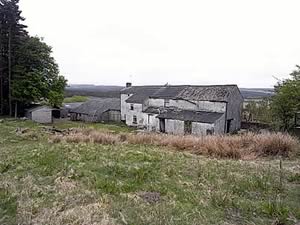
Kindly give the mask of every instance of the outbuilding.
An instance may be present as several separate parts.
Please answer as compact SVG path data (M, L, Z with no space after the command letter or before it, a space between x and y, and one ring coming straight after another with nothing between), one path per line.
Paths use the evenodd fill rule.
M75 121L94 122L120 122L121 120L121 103L119 98L101 98L97 99L93 99L86 102L82 104L78 107L70 111L71 116L71 120Z
M53 123L53 111L54 109L48 106L39 106L31 108L26 111L26 117L31 120L36 122L44 124L48 124Z

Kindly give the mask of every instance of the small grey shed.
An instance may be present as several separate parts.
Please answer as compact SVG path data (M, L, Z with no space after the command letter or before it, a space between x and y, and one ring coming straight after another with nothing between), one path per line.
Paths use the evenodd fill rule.
M50 107L46 106L38 106L27 110L26 115L27 118L33 121L44 124L48 124L53 122L53 116L52 111L54 110Z

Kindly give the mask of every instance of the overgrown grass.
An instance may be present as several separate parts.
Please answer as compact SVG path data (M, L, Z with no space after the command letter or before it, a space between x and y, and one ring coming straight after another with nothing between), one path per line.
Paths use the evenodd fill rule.
M242 135L228 136L203 136L199 137L193 136L180 136L156 134L142 134L124 133L118 134L110 132L105 132L93 129L76 129L67 135L60 135L52 137L52 141L57 143L58 142L65 141L68 143L86 143L111 144L150 145L173 148L180 151L188 151L196 154L216 157L221 158L244 159L248 159L266 156L272 156L293 157L298 153L300 144L297 139L287 134L279 133L269 133L261 134L247 133Z
M73 97L68 97L64 99L64 103L72 103L81 102L85 102L89 99L88 98L87 96L71 96Z
M51 225L76 224L181 224L294 224L300 220L299 158L284 159L280 170L280 158L271 158L248 161L208 158L185 152L169 151L169 146L147 144L143 142L127 143L132 135L118 134L113 131L104 133L122 139L121 143L108 142L101 137L98 141L48 143L49 134L45 133L40 126L27 121L23 122L6 121L0 124L0 217L0 224L47 224ZM17 127L30 129L26 131L36 135L36 139L32 140L28 135L15 133ZM149 201L145 198L141 197L141 193L156 193L159 197L154 201ZM92 129L85 129L87 136L92 136L103 130L100 123L96 131ZM69 128L69 124L59 126ZM104 125L104 131L108 128Z

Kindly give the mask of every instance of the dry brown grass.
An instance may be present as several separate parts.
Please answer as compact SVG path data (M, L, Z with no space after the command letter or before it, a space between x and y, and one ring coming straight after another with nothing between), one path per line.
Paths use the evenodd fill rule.
M107 205L100 201L95 196L95 194L78 186L75 182L66 177L58 177L55 181L55 186L48 186L42 187L36 184L36 179L30 175L21 180L22 191L18 193L16 189L15 192L19 194L18 198L17 221L18 224L31 225L41 225L39 224L55 225L114 225L118 224L114 218L110 217L107 211ZM43 203L38 199L31 197L35 193L41 193L41 196L45 196L49 190L55 190L55 197L58 199L64 199L64 201L55 201L54 203L50 203L48 208L44 207L42 208L38 206ZM17 185L12 183L13 187Z
M272 133L256 134L251 132L239 135L230 135L202 136L198 137L194 136L181 136L161 134L116 134L88 129L77 130L68 135L62 136L54 136L50 139L55 143L65 141L69 143L93 143L109 145L112 144L123 144L146 145L151 145L167 147L180 151L188 151L195 154L210 156L220 158L245 159L251 159L259 157L272 156L279 156L288 157L299 151L299 141L288 134L278 133Z

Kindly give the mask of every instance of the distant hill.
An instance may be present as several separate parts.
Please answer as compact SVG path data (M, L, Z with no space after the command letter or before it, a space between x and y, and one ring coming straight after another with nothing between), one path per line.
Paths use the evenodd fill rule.
M120 97L120 90L124 88L123 86L113 86L97 85L81 84L77 84L75 85L70 85L66 88L65 95L66 97L70 97L75 95L82 96L107 97L121 98ZM274 95L274 89L270 88L240 88L242 94L245 99L258 99L263 98L270 97Z
M66 88L65 93L65 97L70 97L75 95L82 96L104 97L111 97L120 98L120 90L124 87L120 86L114 86L94 85L88 85L82 84L84 85L78 84L80 85L70 85Z
M240 88L242 94L245 99L259 99L271 97L275 95L274 89L270 88Z

